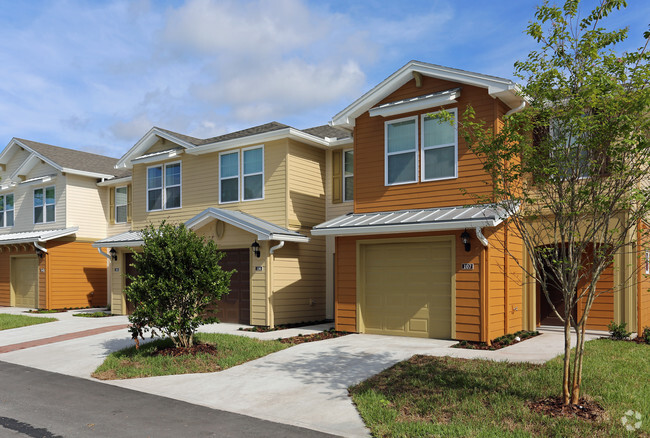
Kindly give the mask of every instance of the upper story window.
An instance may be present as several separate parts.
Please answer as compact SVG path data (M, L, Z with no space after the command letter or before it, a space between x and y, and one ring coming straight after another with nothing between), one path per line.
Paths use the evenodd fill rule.
M128 189L127 185L122 187L115 187L115 197L114 201L115 209L114 213L115 223L126 223L128 219Z
M418 128L417 117L410 117L408 118L390 121L385 123L385 185L391 185L417 182L417 132Z
M34 224L55 222L55 187L53 186L43 188L34 189Z
M14 224L14 194L8 194L0 196L0 227L12 227Z
M263 146L257 146L252 148L243 149L240 155L240 151L229 152L220 154L219 159L219 180L220 184L219 203L239 202L240 198L244 201L264 199L264 150Z
M353 150L345 150L342 155L343 157L343 162L342 166L343 170L343 201L353 201L353 181L354 183L353 174Z
M453 115L453 123L426 115L422 115L422 181L430 181L439 179L452 178L457 177L457 131L456 110L454 109L448 112Z
M154 211L158 210L180 208L181 206L181 164L177 162L147 168L147 211Z

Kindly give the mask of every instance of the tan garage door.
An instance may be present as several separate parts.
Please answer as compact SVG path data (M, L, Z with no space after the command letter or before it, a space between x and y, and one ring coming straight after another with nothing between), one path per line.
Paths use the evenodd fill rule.
M452 292L452 243L447 241L407 242L367 244L360 245L361 257L361 281L360 301L362 317L362 330L366 333L447 339L451 338Z
M15 300L14 302L16 307L23 307L34 308L38 307L38 257L15 257L11 259L11 285Z

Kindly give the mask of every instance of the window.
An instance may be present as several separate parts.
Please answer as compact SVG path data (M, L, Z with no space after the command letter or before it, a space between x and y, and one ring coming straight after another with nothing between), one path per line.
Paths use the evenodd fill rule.
M115 223L126 223L128 214L128 190L127 185L123 187L117 187L115 190Z
M353 201L353 150L344 150L343 153L343 201Z
M220 186L220 193L219 202L222 203L235 202L239 201L239 151L228 153L220 154L220 166L219 170Z
M219 180L220 184L219 203L239 202L240 198L244 201L264 199L264 150L263 146L257 146L253 148L243 149L241 152L241 164L240 161L240 151L224 153L220 154L219 171Z
M385 127L385 137L386 141L385 148L386 157L385 162L385 181L386 185L391 185L417 182L417 117L411 117L409 118L386 122Z
M12 227L14 224L14 194L8 194L6 195L0 196L0 227Z
M147 211L153 211L167 209L181 208L181 164L177 162L148 168L147 171Z
M549 131L552 144L552 156L557 166L557 176L562 179L570 179L576 176L578 179L588 177L590 173L590 163L588 151L585 144L583 145L581 139L584 140L586 136L578 129L567 124L563 124L560 120L555 119L551 121Z
M55 186L50 187L34 189L34 224L55 222Z
M255 147L257 148L243 149L243 199L248 200L263 199L263 185L264 175L263 171L264 159L264 152L263 147Z
M453 178L457 176L457 134L456 109L448 111L453 115L453 123L426 115L422 115L422 158L421 181L429 181L448 178Z

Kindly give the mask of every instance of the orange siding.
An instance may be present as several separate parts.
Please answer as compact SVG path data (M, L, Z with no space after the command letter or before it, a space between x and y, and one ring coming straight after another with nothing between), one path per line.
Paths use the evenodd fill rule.
M49 274L48 292L49 298L48 308L80 307L93 306L106 306L107 278L107 260L88 242L74 242L58 241L48 243L48 250L47 259Z
M645 252L650 250L650 244L648 241L648 236L643 233L647 233L647 226L643 223L640 225L641 231L638 236L639 260L637 280L637 325L636 329L638 334L642 334L645 327L650 327L650 275L645 273Z
M411 208L425 208L437 206L454 206L473 203L475 194L487 195L491 193L491 186L479 160L468 148L463 139L459 135L458 164L458 178L431 182L420 182L395 186L384 186L384 121L423 114L436 110L436 107L422 111L398 115L393 117L371 117L366 113L356 119L354 131L355 165L355 212L390 211ZM467 105L471 103L476 112L476 117L485 120L488 126L495 126L496 112L503 112L494 102L485 89L462 85L461 96L456 104L445 106L449 109L457 107L460 119ZM416 88L413 79L383 100L382 103L395 101L404 98L419 96L460 86L459 84L423 76L423 88ZM466 194L461 193L460 187L466 190ZM421 122L417 124L421 131ZM358 169L362 162L363 168Z

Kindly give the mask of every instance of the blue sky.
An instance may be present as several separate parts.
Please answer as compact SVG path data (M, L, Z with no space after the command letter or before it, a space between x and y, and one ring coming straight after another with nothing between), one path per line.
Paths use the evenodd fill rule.
M331 117L411 59L511 78L514 64L536 46L524 32L538 2L529 0L383 1L321 1L283 0L227 1L205 0L170 1L160 0L108 1L0 1L0 143L7 144L13 136L118 157L125 152L154 125L202 138L218 135L275 120L301 129L327 123ZM630 26L629 48L639 46L650 15L650 1L630 0L629 8L612 16L611 26Z

